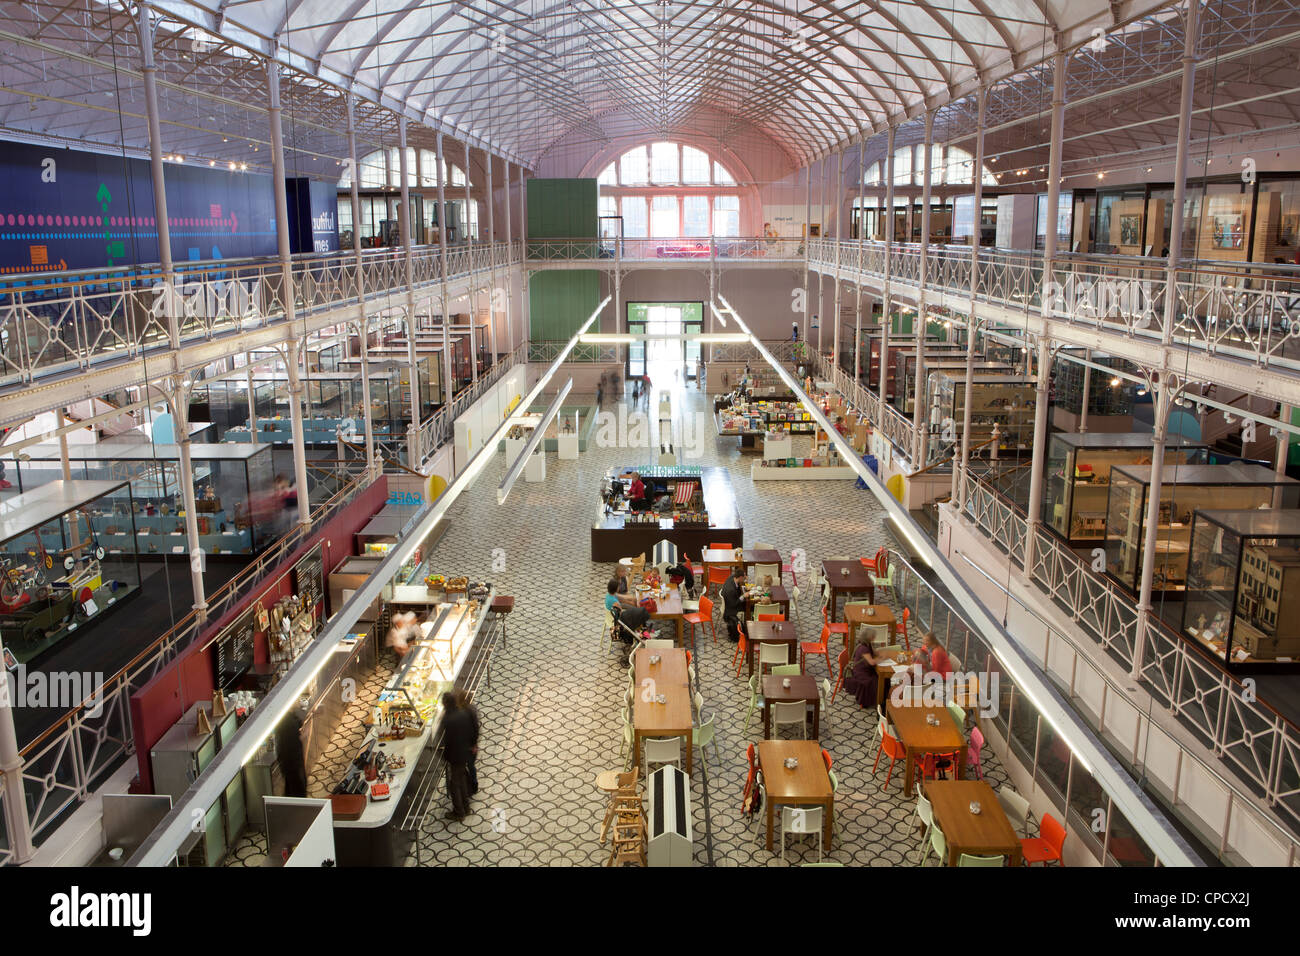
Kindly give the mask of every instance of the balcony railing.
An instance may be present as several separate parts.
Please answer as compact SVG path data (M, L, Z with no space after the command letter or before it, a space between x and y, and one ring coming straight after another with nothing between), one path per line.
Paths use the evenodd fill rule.
M90 270L5 279L0 285L0 389L20 387L50 374L83 371L102 363L134 358L170 348L169 315L176 315L181 345L213 339L226 333L256 329L283 321L286 303L284 273L278 258L181 263L176 266L174 289L170 294L159 266ZM356 301L358 265L353 252L296 256L290 265L296 311L299 317ZM456 280L519 262L522 250L518 243L482 243L453 248L447 251L447 277ZM405 287L405 251L390 248L363 253L360 267L368 300L379 299ZM418 287L438 282L442 276L442 252L435 246L421 246L413 253L413 280Z
M1166 317L1167 263L1159 258L1094 254L1058 254L1049 283L1045 280L1041 253L1000 249L981 249L974 289L976 301L1037 316L1046 296L1052 318L1136 339L1161 341L1166 320L1175 344L1248 361L1261 367L1300 369L1300 265L1184 259L1175 272L1175 314ZM809 262L826 271L838 268L841 276L881 285L885 271L884 243L823 239L809 242ZM967 298L972 294L970 246L931 246L925 259L925 286L933 294L945 293ZM895 244L891 260L891 280L896 291L921 286L921 246L913 243Z
M670 238L582 238L530 239L527 243L527 260L533 261L569 262L599 260L624 261L727 261L743 261L760 260L784 264L804 262L804 242L800 239L752 237L714 238L704 237L674 237Z
M1140 685L1214 755L1223 760L1265 802L1300 831L1300 729L1259 699L1239 680L1208 660L1154 615L1148 615L1144 632ZM1139 642L1139 616L1132 596L1098 572L1054 536L1040 527L1036 528L1035 559L1027 577L1110 657L1131 670ZM1023 512L976 474L970 474L965 509L968 517L998 549L1008 554L1015 563L1022 566L1029 525Z
M410 427L407 434L406 465L415 470L420 470L433 454L444 444L452 440L455 420L489 388L493 385L513 366L523 361L529 347L528 343L523 343L508 355L501 357L475 381L454 396L452 402L437 409L429 418L422 422L419 428Z

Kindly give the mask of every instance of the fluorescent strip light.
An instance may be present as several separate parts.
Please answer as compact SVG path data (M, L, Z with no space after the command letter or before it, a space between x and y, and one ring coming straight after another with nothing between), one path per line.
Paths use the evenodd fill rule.
M711 301L710 304L710 309L715 317L716 317L721 324L725 326L727 322L726 318Z
M534 451L543 438L545 429L558 414L573 385L571 376L546 409L520 453L511 465L497 489L497 497L498 505L504 504L518 476L522 473Z

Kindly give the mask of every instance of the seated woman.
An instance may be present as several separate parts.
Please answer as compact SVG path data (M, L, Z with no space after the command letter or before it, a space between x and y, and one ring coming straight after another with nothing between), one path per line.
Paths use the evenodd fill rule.
M649 612L638 605L634 596L619 593L619 579L611 579L607 585L607 594L605 598L605 608L613 614L615 622L615 633L619 640L630 643L633 639L626 629L620 626L620 622L639 635L649 624Z
M952 673L952 667L950 659L942 645L932 632L925 636L924 643L925 649L928 653L928 665L925 669L926 674L936 674L945 681Z
M860 707L875 708L879 702L878 674L876 668L879 662L869 641L865 641L856 645L849 672L845 677L844 686L854 697Z

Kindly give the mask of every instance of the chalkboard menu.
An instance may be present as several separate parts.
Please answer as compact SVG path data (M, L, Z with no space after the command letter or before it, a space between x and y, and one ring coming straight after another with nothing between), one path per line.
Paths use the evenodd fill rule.
M322 545L318 543L294 565L293 571L294 589L305 609L313 609L324 600L325 590L325 582L322 551Z
M216 685L223 690L241 678L254 663L255 604L227 627L216 641L214 659Z

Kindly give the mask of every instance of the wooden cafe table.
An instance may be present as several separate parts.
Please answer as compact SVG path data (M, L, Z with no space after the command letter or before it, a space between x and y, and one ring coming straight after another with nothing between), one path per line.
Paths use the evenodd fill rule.
M748 577L755 565L775 565L778 569L776 579L779 583L782 560L779 551L772 549L743 549L743 561Z
M844 619L850 626L845 638L845 644L851 659L856 645L856 634L858 627L863 625L884 626L891 629L889 633L892 635L892 629L897 622L893 611L888 605L852 603L845 606Z
M837 621L838 600L841 596L865 594L869 602L874 603L874 579L857 559L850 561L823 561L821 565L823 575L830 591L829 617L832 622ZM846 576L844 570L849 572Z
M790 620L790 597L788 592L782 585L773 585L770 589L762 588L747 589L745 600L746 618L753 618L755 605L776 605L780 607L780 613ZM766 597L761 596L765 591L769 595ZM750 596L755 594L759 596Z
M825 850L830 850L832 838L833 791L819 740L765 740L758 743L758 758L766 792L767 850L772 851L776 805L821 806L825 808L823 824L823 842ZM786 767L783 761L788 757L797 758L798 766L792 770Z
M910 701L902 703L891 696L887 708L889 718L906 753L904 795L910 797L913 793L913 781L917 759L929 754L947 754L955 752L954 771L958 778L963 776L967 745L965 738L945 705L932 706ZM932 726L925 721L928 714L938 718L938 726Z
M634 652L635 684L633 700L634 752L635 765L640 767L642 738L682 737L685 750L685 769L688 776L692 771L692 705L688 679L686 651L679 648L657 650L642 648ZM665 703L642 699L652 690L667 697ZM650 664L650 657L656 654L661 658L657 664ZM653 687L648 687L642 682L648 679L653 681Z
M795 624L791 622L752 621L746 624L748 672L751 676L754 672L754 663L758 655L758 645L763 643L772 644L784 644L787 648L787 661L794 663L798 661L799 641ZM774 627L779 624L782 629L778 632Z
M764 738L771 738L771 715L773 703L802 703L812 705L813 711L812 738L819 738L820 710L820 697L816 679L809 675L769 675L762 678L761 687L764 700ZM788 689L783 686L785 680L789 680L791 685Z
M683 643L684 627L683 616L684 612L681 594L675 587L669 587L667 596L661 597L658 591L648 592L656 602L656 611L649 616L653 620L675 620L675 643L680 648Z
M717 549L705 548L701 552L701 561L704 568L704 575L707 580L707 571L710 566L725 566L732 568L742 565L744 561L736 556L736 548Z
M1020 865L1022 850L1021 842L1008 820L992 787L981 780L929 780L924 783L924 791L933 808L933 818L946 838L950 866L956 866L962 854L1006 857L1009 865ZM972 801L980 803L980 811L977 815L969 812Z

